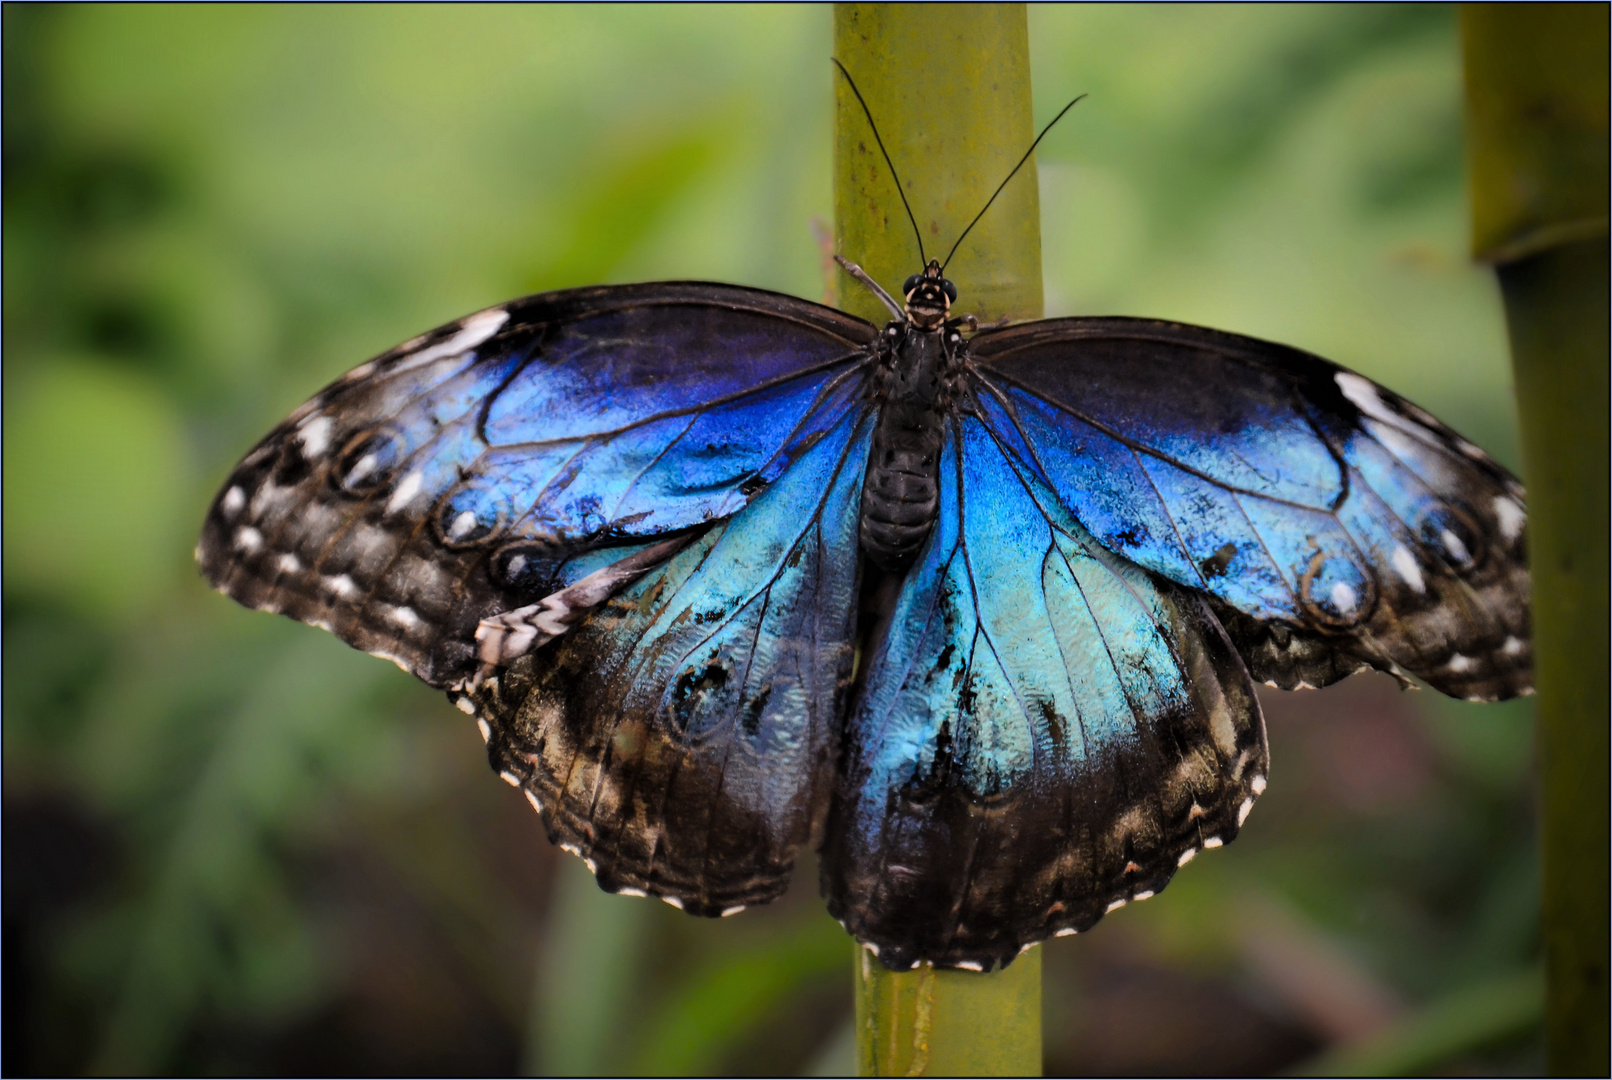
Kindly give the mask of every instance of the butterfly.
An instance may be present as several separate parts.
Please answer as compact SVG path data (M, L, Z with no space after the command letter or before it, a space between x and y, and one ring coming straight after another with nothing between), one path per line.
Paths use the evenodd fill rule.
M1292 348L1205 328L1137 318L1060 318L982 329L950 314L958 291L933 259L893 298L861 274L892 312L884 327L796 297L730 285L672 282L563 290L497 305L415 338L352 370L291 414L238 463L209 509L196 554L206 579L240 603L314 624L440 688L480 726L493 767L535 805L553 842L584 858L606 891L655 896L696 915L726 916L781 894L802 846L815 846L829 911L888 967L997 968L1040 940L1085 930L1119 906L1154 895L1194 855L1233 840L1268 780L1268 753L1255 682L1296 690L1373 668L1474 701L1532 692L1523 489L1513 476L1426 412L1356 373Z

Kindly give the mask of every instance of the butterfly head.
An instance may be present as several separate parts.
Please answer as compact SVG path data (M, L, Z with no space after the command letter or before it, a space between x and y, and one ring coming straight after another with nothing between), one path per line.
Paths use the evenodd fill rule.
M921 329L933 332L941 328L957 295L956 286L943 276L941 264L932 258L921 273L910 276L902 286L908 320Z

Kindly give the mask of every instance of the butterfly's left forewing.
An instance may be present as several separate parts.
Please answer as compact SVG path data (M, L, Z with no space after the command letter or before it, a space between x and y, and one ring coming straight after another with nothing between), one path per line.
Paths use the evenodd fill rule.
M416 339L351 372L298 410L239 464L213 503L196 554L213 584L248 606L282 613L331 630L356 647L388 657L434 686L456 686L476 672L476 630L482 619L530 604L655 541L697 531L738 512L860 403L865 346L875 332L867 323L793 298L736 287L676 283L577 290L531 297L479 313Z
M977 417L956 415L941 459L940 519L903 588L847 729L844 767L823 850L824 884L832 912L893 967L921 961L976 968L1000 966L1036 940L1088 927L1114 906L1157 892L1186 857L1233 838L1267 770L1263 729L1247 672L1202 600L1105 551Z

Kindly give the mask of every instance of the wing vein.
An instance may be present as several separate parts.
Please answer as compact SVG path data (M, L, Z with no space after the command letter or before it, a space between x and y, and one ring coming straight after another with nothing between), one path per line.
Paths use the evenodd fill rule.
M1300 509L1314 510L1318 507L1247 489L1216 478L1189 464L1130 438L1108 425L1094 419L1074 408L1040 393L1033 388L1000 372L992 372L995 378L1007 383L1102 433L1129 449L1134 453L1145 454L1177 468L1219 488L1235 493L1246 493Z

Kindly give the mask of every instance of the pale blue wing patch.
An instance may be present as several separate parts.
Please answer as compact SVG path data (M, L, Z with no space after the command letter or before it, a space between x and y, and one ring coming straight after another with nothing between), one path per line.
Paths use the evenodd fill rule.
M854 412L810 444L773 484L732 519L714 525L661 568L625 589L578 629L513 665L463 700L488 723L494 765L520 783L541 807L553 839L588 858L604 888L660 896L686 910L713 915L770 899L784 888L799 845L807 841L826 800L837 758L844 691L850 677L857 594L857 529L861 481L871 435L871 419Z
M974 417L957 416L941 458L941 517L901 590L847 729L846 766L824 849L825 883L832 911L889 963L1004 963L1030 942L1090 925L1113 905L1157 892L1187 854L1231 840L1264 780L1264 732L1245 669L1202 602L1098 546L1044 483Z

